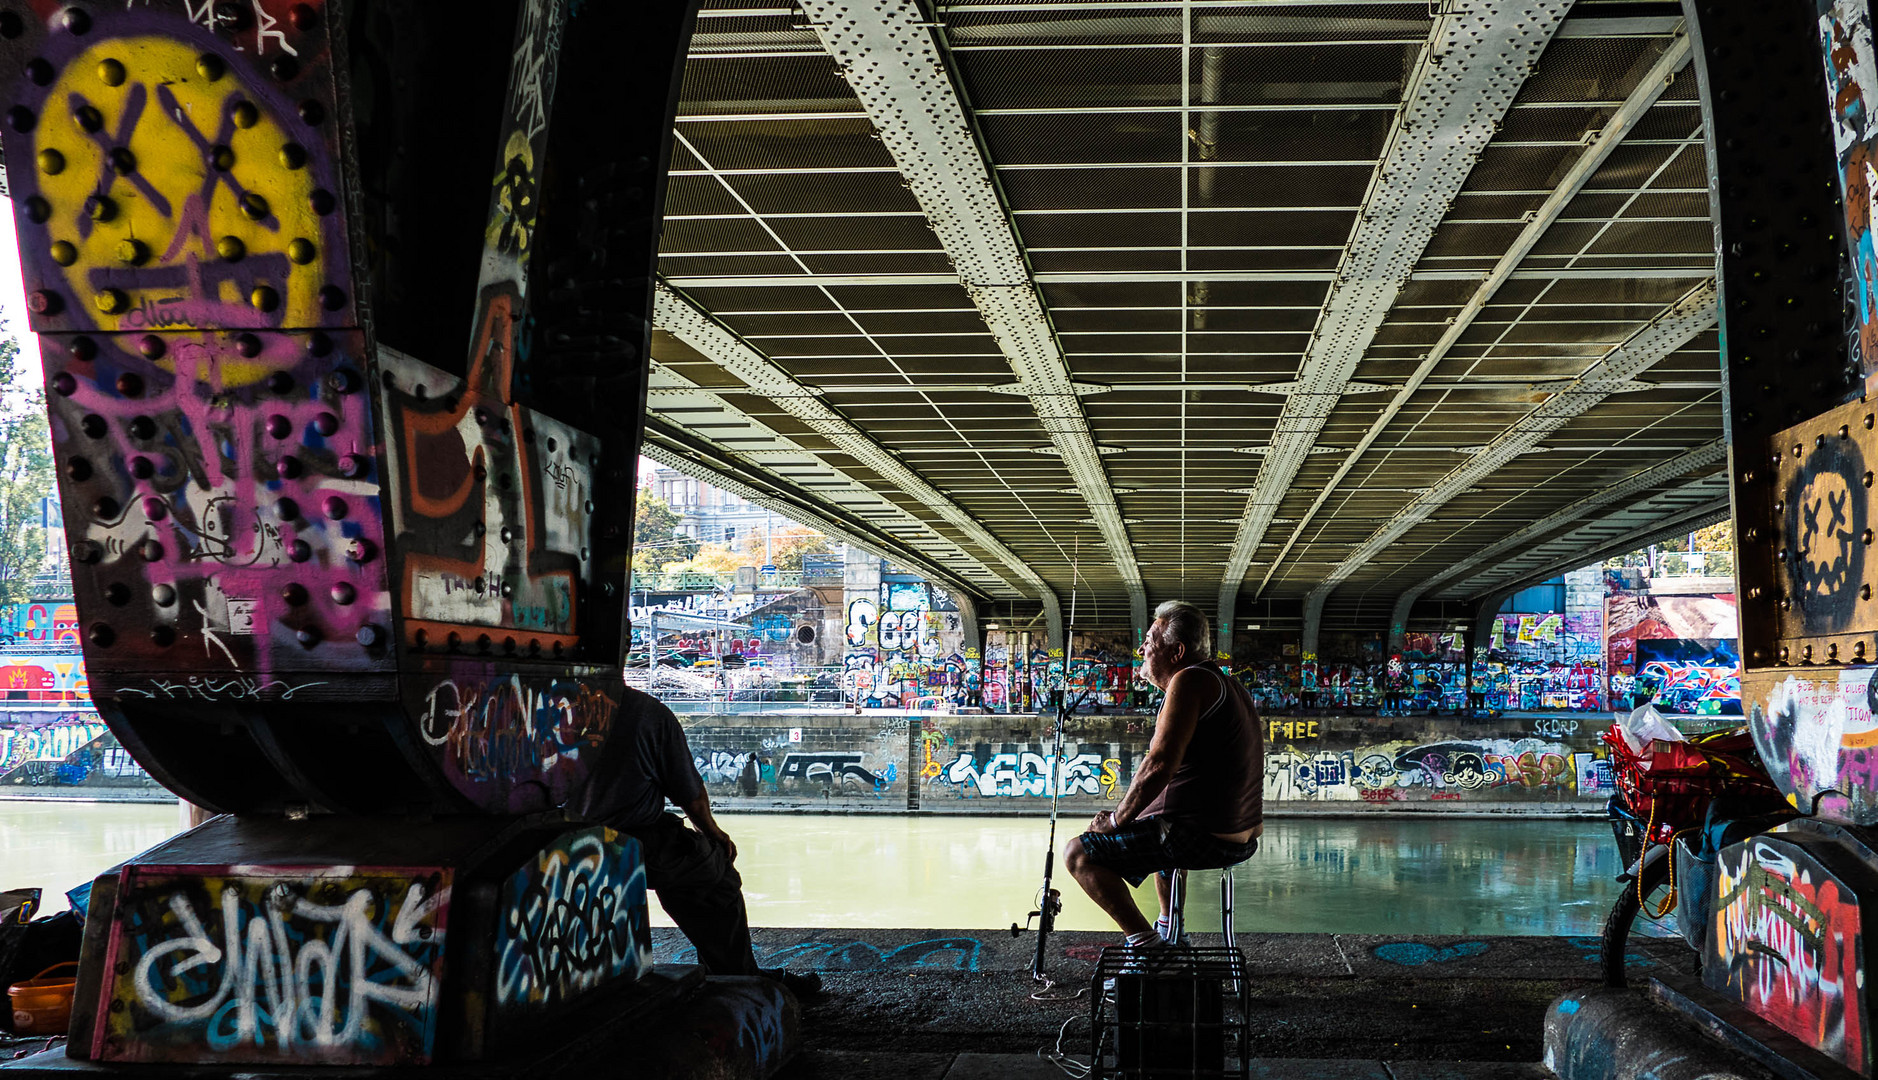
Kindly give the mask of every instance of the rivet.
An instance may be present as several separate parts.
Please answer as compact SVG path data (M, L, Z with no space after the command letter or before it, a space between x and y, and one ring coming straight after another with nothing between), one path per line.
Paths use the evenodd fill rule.
M80 457L69 459L65 469L67 477L74 482L83 482L89 479L93 474L93 467L87 459Z
M224 145L217 145L210 150L210 162L213 168L221 172L227 172L232 170L236 163L236 158L232 148Z
M119 314L128 309L129 303L128 297L123 291L113 288L107 288L98 293L95 299L96 307L105 314Z
M35 195L27 198L26 207L28 220L36 224L44 224L51 217L51 208L49 202L42 197Z
M333 345L330 336L321 331L313 331L308 337L306 346L308 354L318 357L327 356L332 350Z
M102 545L95 541L87 540L81 540L72 544L71 548L74 559L78 562L86 564L95 564L101 560L103 551Z
M174 643L176 636L176 630L170 625L157 625L151 629L150 634L151 642L160 647L167 647Z
M302 463L293 455L284 456L277 462L276 469L277 475L284 479L293 479L299 477L303 471Z
M115 633L109 625L101 623L91 625L88 631L88 642L94 646L102 648L111 646L115 639Z
M75 245L67 241L56 241L49 247L49 253L53 261L61 266L71 266L77 261L79 253Z
M114 499L105 495L94 502L91 509L94 517L106 521L116 520L121 511L121 505Z
M152 478L156 471L154 463L147 457L139 455L131 458L128 465L129 471L133 478L140 480L146 480Z
M166 607L175 603L176 597L176 591L174 587L168 584L159 584L153 588L152 593L153 599L157 605Z
M108 432L108 426L104 418L96 414L88 414L81 419L80 424L81 431L87 436L94 439L101 438Z
M146 539L138 545L139 554L146 562L156 562L162 560L165 553L162 545L154 539Z
M121 607L129 603L131 596L131 589L123 583L112 583L105 588L104 595L107 602L114 606Z
M325 499L324 510L327 517L336 520L344 519L348 512L348 506L344 499L337 496L332 496Z
M25 69L29 79L36 85L41 86L49 85L56 76L56 70L51 63L43 58L34 58L28 62Z
M274 371L268 375L264 382L266 389L271 393L278 395L286 395L292 391L295 384L292 376L284 371Z
M55 392L61 396L71 396L77 390L77 379L68 372L60 372L52 379L52 386Z
M117 256L120 261L130 265L142 265L149 257L149 248L143 241L136 239L126 239L119 242L117 246Z
M335 198L331 193L323 189L317 189L310 194L309 199L310 206L317 215L324 216L332 213L336 206Z
M32 110L24 106L15 106L8 111L8 122L13 131L20 133L31 132L36 125L36 117Z
M219 80L226 73L226 66L221 58L212 54L203 54L197 58L196 67L199 75L205 80L211 82Z
M295 606L303 604L307 599L307 591L301 584L294 582L283 586L280 592L283 601L290 605Z
M352 604L356 598L356 588L349 583L341 582L335 584L331 587L330 594L334 603L342 606Z
M309 5L304 3L295 5L289 10L288 19L294 28L303 32L310 31L317 27L319 20L317 11Z
M291 498L284 497L277 500L275 507L275 512L278 518L285 521L294 521L299 519L300 511L296 501Z
M109 163L112 170L120 176L129 176L137 171L137 159L134 153L127 148L119 147L113 149L109 155Z
M269 436L276 439L286 438L292 432L292 424L284 414L272 414L266 419L265 430Z
M376 553L375 545L369 540L362 538L356 538L349 544L346 552L348 559L356 563L363 563L371 561Z
M316 627L304 627L296 632L296 639L302 647L310 649L318 645L323 637Z
M289 558L295 562L307 562L311 557L311 548L305 541L294 540L287 547Z
M306 100L299 105L299 114L303 122L310 126L319 126L323 121L326 114L325 107L317 100Z
M47 290L35 290L28 296L28 307L35 314L50 316L56 316L64 309L64 300L58 293Z
M361 387L362 382L355 372L346 368L340 368L329 372L326 378L326 383L329 389L338 394L350 394L355 392Z
M149 416L139 415L133 417L128 425L128 431L132 438L139 440L148 440L155 437L157 430L154 421Z
M244 101L237 104L232 111L232 117L237 126L244 129L253 128L260 118L260 114L256 106L250 102Z
M241 198L240 205L242 213L251 220L259 221L269 216L269 207L265 198L257 193L250 192Z
M120 395L131 398L140 397L144 391L144 383L141 376L133 372L124 372L115 381L115 387ZM161 339L154 339L160 344ZM153 337L145 339L151 340Z
M321 412L314 417L312 425L315 431L322 436L329 436L335 433L339 427L339 420L335 415L329 412Z
M317 249L312 242L304 238L297 238L289 242L287 249L288 256L295 264L304 265L312 262L317 256Z
M264 285L257 285L252 290L250 296L251 306L263 312L271 312L279 308L280 300L278 292L270 286Z
M168 509L162 499L155 497L146 497L143 502L143 509L146 517L153 521L160 521L167 517Z
M78 108L74 113L74 121L84 132L95 133L101 130L103 126L103 117L98 109L89 105L85 105Z
M262 350L262 343L256 335L244 333L237 336L235 343L236 351L245 358L252 358L258 355Z
M60 151L50 148L40 150L36 157L37 164L41 171L49 175L57 175L63 172L66 165L66 159Z
M159 359L166 354L166 344L162 338L153 334L140 337L138 346L140 353L148 359Z
M117 207L115 201L108 197L100 195L92 195L87 198L86 203L87 212L92 219L99 222L107 222L114 219L117 213Z
M61 21L64 29L68 32L77 35L85 34L91 28L92 20L86 11L75 7L67 9L63 14Z
M271 72L277 80L288 81L295 77L299 72L299 65L292 57L282 56L275 59L271 65Z
M341 476L350 479L356 479L364 476L368 468L366 459L359 455L347 454L341 456L338 461L338 466Z
M364 624L356 631L355 638L360 645L369 648L375 647L381 644L384 638L384 631L375 624Z
M336 311L342 309L346 303L346 293L332 284L321 287L318 294L322 307L329 311Z
M244 242L234 236L224 236L217 241L216 246L217 254L224 260L232 262L241 260L245 255L246 251Z

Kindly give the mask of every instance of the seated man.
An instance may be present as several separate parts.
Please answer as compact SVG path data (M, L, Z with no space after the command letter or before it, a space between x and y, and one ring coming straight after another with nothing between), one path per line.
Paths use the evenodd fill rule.
M735 868L736 846L716 820L683 730L668 706L636 690L625 687L613 730L584 797L569 809L586 820L605 824L639 840L649 888L656 892L662 907L696 948L698 962L714 975L760 975L777 979L799 996L814 996L822 990L819 974L798 975L779 969L760 969L754 956L740 876ZM683 810L694 828L664 810L667 799Z
M1065 868L1127 936L1128 944L1146 951L1166 946L1171 874L1187 870L1230 867L1252 856L1262 829L1263 731L1248 691L1213 662L1207 618L1198 608L1181 600L1160 604L1143 646L1143 676L1166 693L1147 754L1116 811L1096 814L1089 831L1069 841L1063 852ZM1161 920L1151 928L1129 890L1151 874L1157 874Z

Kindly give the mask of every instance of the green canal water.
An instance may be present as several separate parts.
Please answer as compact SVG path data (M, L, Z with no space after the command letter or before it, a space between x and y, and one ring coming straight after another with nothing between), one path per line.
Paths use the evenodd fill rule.
M1378 814L1358 819L1280 819L1269 822L1258 855L1235 870L1235 926L1242 932L1331 932L1387 934L1596 934L1616 894L1616 856L1609 828L1600 822L1402 818ZM1040 886L1047 819L749 814L720 819L736 841L751 919L757 926L996 929L1025 918ZM175 805L0 801L0 888L42 887L48 912L64 908L63 891L178 831ZM1188 924L1199 931L1218 929L1217 872L1195 874ZM1106 929L1105 920L1066 876L1058 876L1065 903L1061 929ZM1082 827L1082 819L1065 819L1063 837ZM653 923L670 925L653 899Z

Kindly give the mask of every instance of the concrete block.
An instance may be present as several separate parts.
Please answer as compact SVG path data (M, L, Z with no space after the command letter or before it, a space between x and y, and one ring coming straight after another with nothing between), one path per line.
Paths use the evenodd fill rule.
M1625 1080L1646 1076L1656 1080L1770 1080L1772 1075L1740 1053L1708 1038L1655 1005L1642 991L1599 988L1566 995L1555 1002L1546 1014L1543 1062L1563 1080Z

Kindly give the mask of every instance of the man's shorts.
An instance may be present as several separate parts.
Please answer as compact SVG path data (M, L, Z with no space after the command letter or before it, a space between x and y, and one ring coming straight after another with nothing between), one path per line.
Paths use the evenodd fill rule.
M1132 886L1139 886L1147 877L1158 872L1177 869L1194 870L1230 867L1250 858L1257 849L1259 839L1255 836L1240 844L1222 840L1205 831L1158 817L1140 819L1111 833L1084 832L1079 838L1085 854L1095 863L1118 873Z

